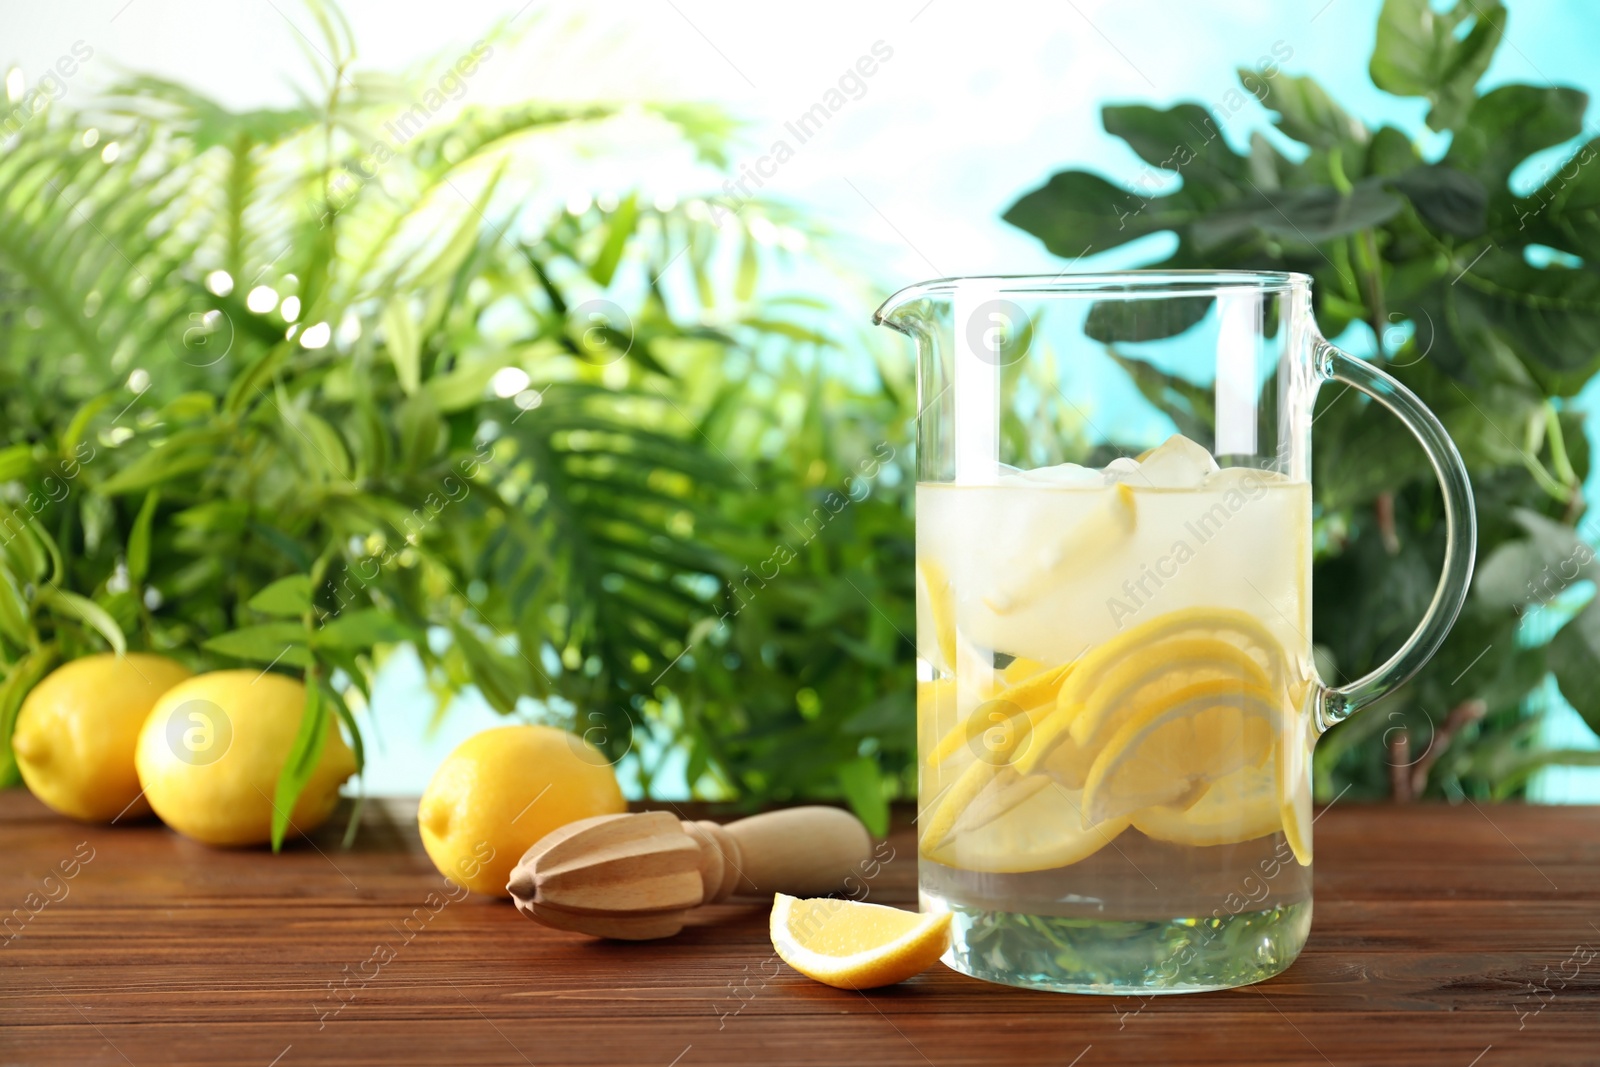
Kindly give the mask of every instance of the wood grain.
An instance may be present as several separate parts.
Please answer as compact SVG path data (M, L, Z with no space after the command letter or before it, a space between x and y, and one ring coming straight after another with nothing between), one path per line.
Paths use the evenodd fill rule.
M0 794L0 919L13 918L0 933L0 1063L155 1064L624 1064L687 1067L703 1064L929 1065L990 1064L1306 1064L1473 1067L1600 1063L1600 953L1600 902L1600 809L1335 805L1317 821L1316 917L1307 950L1285 975L1247 990L1153 999L1062 996L993 986L938 968L903 986L864 995L832 990L795 975L772 957L762 907L719 905L699 909L679 938L651 943L608 944L539 927L508 904L450 891L423 855L407 804L371 806L356 848L341 852L333 829L276 857L260 851L211 851L152 824L91 828L56 818L19 790ZM909 905L916 899L912 840L903 826L890 838L896 857L872 883L871 900Z

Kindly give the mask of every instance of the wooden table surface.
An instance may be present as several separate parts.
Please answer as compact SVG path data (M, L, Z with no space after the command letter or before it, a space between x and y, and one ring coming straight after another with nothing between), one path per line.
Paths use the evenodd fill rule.
M1469 1067L1600 1062L1600 809L1487 806L1381 808L1336 803L1318 821L1314 927L1306 951L1287 973L1250 989L1148 1000L1062 995L993 986L938 967L908 984L868 994L834 990L802 978L773 959L763 906L720 906L674 940L637 944L598 942L537 927L506 903L449 892L424 855L405 804L370 807L356 847L340 852L334 828L275 857L260 851L211 851L149 823L126 827L87 827L55 817L20 790L0 793L0 947L0 1064L403 1064L865 1065L1048 1064L1355 1064ZM872 900L908 904L916 898L912 838L902 828L890 839L898 858L873 883Z

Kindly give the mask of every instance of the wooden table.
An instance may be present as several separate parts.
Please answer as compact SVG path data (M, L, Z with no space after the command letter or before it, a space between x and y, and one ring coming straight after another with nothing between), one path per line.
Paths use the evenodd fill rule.
M86 827L53 816L20 790L0 794L0 908L13 909L0 952L0 1064L400 1064L629 1064L660 1067L712 1064L924 1065L987 1064L1423 1064L1450 1067L1600 1063L1600 809L1487 806L1377 808L1338 803L1317 823L1316 920L1307 950L1286 974L1250 989L1140 1001L1034 992L984 984L939 967L908 984L866 995L829 989L794 974L771 956L764 907L724 907L670 942L610 944L541 929L498 900L452 899L422 852L406 804L371 807L356 848L340 852L334 828L282 854L211 851L153 825ZM874 881L873 900L908 904L915 899L912 839L903 828L890 839L899 858Z

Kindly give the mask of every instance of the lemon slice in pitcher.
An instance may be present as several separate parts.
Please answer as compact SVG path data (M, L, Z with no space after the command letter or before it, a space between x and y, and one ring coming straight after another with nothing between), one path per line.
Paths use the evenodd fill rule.
M1034 725L1043 715L1028 715L1036 709L1050 710L1063 680L1073 669L1071 662L1033 674L1004 688L945 733L928 757L929 766L937 767L963 749L981 745L984 751L982 758L989 762L1006 762L1010 754L1019 749Z
M1022 777L1008 767L988 772L981 787L954 806L948 823L931 824L923 838L922 854L933 861L962 870L993 873L1017 873L1048 870L1076 863L1100 851L1128 826L1127 819L1112 819L1084 829L1082 796L1041 775ZM979 762L972 769L987 767Z
M940 565L926 557L917 559L915 568L917 633L920 641L927 635L933 638L932 648L919 648L938 670L946 672L953 671L956 665L956 633L953 590L950 582Z
M1167 699L1134 709L1096 755L1083 792L1083 817L1085 826L1135 814L1144 809L1164 805L1186 810L1195 805L1213 783L1242 769L1257 767L1273 758L1277 704L1269 691L1227 679L1194 684Z
M1025 773L1034 769L1068 733L1080 747L1092 748L1126 721L1129 708L1143 707L1189 684L1213 680L1277 690L1282 676L1282 652L1277 642L1255 617L1236 609L1192 608L1170 612L1106 641L1084 655L1059 690L1056 710L1035 727L1028 751L1018 759L1018 769Z
M1290 727L1279 746L1277 771L1279 812L1284 832L1298 862L1305 867L1312 863L1312 809L1310 759L1313 740L1309 719L1303 715L1291 719Z
M1197 801L1186 809L1164 805L1144 809L1131 817L1132 826L1147 836L1159 841L1188 846L1207 846L1242 843L1279 831L1282 827L1276 775L1268 768L1249 768L1227 776L1213 783Z

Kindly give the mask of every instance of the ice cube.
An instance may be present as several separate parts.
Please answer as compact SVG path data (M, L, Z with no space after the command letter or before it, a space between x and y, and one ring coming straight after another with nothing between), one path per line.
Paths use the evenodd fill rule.
M1103 483L1107 485L1113 485L1119 482L1135 480L1140 470L1140 465L1138 461L1130 457L1119 457L1111 461L1103 470Z
M1202 446L1182 435L1173 435L1146 456L1138 465L1141 484L1157 488L1199 488L1210 474L1218 470L1218 466L1211 454Z

